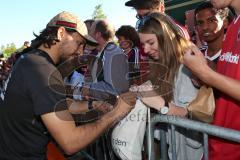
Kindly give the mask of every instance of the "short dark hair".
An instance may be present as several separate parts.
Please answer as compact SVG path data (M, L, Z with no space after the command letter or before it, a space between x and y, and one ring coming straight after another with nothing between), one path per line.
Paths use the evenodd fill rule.
M102 20L98 20L94 23L96 23L95 32L100 32L103 38L103 39L108 40L112 39L114 37L115 31L115 30L110 27L110 23L109 25L106 21Z
M139 46L140 42L139 36L137 32L134 27L133 27L129 25L124 25L122 26L117 30L115 34L117 38L118 37L122 36L127 40L129 40L133 42L133 47L138 46Z
M88 19L84 21L85 24L89 24L90 27L93 23L95 21L92 19Z
M214 7L211 2L207 1L205 2L204 2L197 6L197 9L196 7L194 14L196 19L196 15L201 11L205 9L213 9L217 15L219 15L221 19L225 19L228 15L229 10L226 6L226 8L219 9L215 8Z

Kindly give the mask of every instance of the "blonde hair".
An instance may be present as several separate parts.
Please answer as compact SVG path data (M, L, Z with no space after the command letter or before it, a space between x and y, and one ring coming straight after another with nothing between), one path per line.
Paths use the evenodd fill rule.
M155 34L157 36L159 47L159 58L156 62L166 67L168 69L165 71L163 71L164 67L160 67L154 63L150 63L150 78L154 84L158 86L158 91L163 97L167 101L171 101L173 97L172 90L172 84L174 84L175 78L179 70L180 62L183 56L185 49L190 45L190 41L185 38L183 32L180 28L171 18L164 14L160 13L152 13L144 23L139 29L139 33L151 34ZM161 80L157 80L156 77L161 77Z

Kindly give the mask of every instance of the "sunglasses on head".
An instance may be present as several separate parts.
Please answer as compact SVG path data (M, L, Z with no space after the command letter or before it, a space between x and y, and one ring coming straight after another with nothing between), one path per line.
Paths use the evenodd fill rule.
M172 21L173 20L166 15L159 13L148 13L148 14L140 19L138 19L138 21L136 23L136 28L135 26L136 30L139 30L141 26L142 28L143 24L144 26L146 22L150 20L150 19L159 23L160 23L160 19L158 19L162 16L166 16L165 17Z
M139 21L140 20L149 15L151 13L149 12L148 12L143 15L137 14L136 17Z
M143 16L140 20L139 18L137 22L136 23L136 27L135 25L136 30L139 30L141 26L143 26L147 20L152 19L150 18L156 19L150 15L152 14L147 14L149 15Z
M137 14L136 17L138 19L136 23L136 27L134 27L138 30L139 29L139 25L141 25L142 21L145 21L143 20L151 14L151 12L148 12L143 15L141 15Z

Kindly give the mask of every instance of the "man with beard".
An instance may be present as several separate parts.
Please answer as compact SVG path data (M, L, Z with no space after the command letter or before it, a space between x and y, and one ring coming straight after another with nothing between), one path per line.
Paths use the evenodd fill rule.
M48 23L46 27L32 42L30 50L19 58L12 71L7 85L7 89L3 97L3 103L0 107L0 159L9 160L33 160L46 160L46 147L50 139L53 138L67 154L72 154L80 150L85 147L95 139L110 126L129 112L135 104L135 96L131 93L122 94L113 110L107 113L94 123L85 124L84 126L76 126L68 109L70 105L69 101L67 101L62 76L56 67L61 60L65 60L75 55L81 53L86 43L92 44L97 43L88 36L87 29L84 23L78 19L78 17L68 12L62 12L57 15ZM71 105L77 104L74 101Z

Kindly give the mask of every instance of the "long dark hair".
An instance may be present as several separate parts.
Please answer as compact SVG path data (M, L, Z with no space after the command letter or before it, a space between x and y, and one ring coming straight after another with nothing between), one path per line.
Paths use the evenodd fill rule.
M54 45L59 41L57 37L57 35L59 27L48 27L46 28L40 32L40 34L38 35L34 33L33 33L36 38L31 41L31 46L29 47L33 48L37 48L43 44L45 48L52 48L50 47ZM75 33L73 32L77 32L75 30L66 28L64 29L70 34Z

